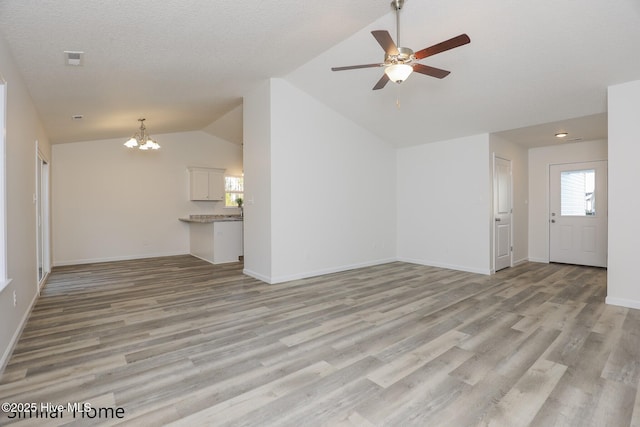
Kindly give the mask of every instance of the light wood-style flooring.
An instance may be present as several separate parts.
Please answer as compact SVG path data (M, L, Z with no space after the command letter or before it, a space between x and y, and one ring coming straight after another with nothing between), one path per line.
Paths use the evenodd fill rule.
M397 262L276 285L267 285L243 275L241 263L215 266L189 256L170 257L54 268L0 382L0 402L91 403L93 419L64 411L61 419L13 418L0 413L0 425L31 425L239 426L640 426L640 311L605 305L606 270L566 265L528 263L487 276ZM113 418L116 408L122 408L123 418Z

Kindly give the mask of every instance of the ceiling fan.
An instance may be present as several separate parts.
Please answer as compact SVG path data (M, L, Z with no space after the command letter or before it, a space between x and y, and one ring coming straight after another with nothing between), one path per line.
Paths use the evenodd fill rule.
M384 74L372 89L375 90L382 89L390 79L397 83L401 83L408 78L411 73L415 72L442 79L448 75L450 71L428 66L417 62L421 59L470 43L470 39L467 34L463 34L415 52L407 47L398 47L400 43L400 12L406 0L393 0L390 5L396 10L397 37L395 44L388 31L384 30L371 31L374 37L385 51L385 58L383 63L378 63L338 67L333 67L331 71L338 71L376 67L385 67Z

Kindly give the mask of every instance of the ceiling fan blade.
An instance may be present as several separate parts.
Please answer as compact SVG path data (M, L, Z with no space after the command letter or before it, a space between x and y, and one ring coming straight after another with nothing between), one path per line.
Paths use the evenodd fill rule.
M470 43L470 37L466 34L462 34L437 44L426 48L419 51L415 53L415 58L418 60L464 45L465 44Z
M399 55L398 49L396 45L388 31L384 30L376 30L371 32L374 37L388 55Z
M384 87L390 79L389 78L386 73L385 73L376 84L373 88L373 90L378 90L384 88Z
M428 66L423 64L413 64L413 71L419 73L427 75L433 77L441 79L445 77L450 74L450 71Z
M385 64L378 63L374 63L375 64L352 65L354 66L333 67L330 69L333 71L339 71L357 69L365 68L378 67L384 66Z

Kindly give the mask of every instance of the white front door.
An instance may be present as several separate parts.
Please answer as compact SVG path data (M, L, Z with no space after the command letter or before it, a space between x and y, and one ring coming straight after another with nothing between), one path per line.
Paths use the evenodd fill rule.
M512 214L511 191L512 184L511 161L496 157L494 159L494 224L494 269L497 271L511 266L512 262L511 219Z
M607 218L608 214L607 187L607 161L602 161L554 165L550 165L550 218L550 262L556 262L603 267L607 267Z

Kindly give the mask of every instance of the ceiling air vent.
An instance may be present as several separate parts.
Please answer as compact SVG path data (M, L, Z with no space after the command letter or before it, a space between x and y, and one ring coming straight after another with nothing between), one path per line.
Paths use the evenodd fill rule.
M65 57L65 61L66 65L73 66L82 66L84 62L84 52L80 51L64 51Z

